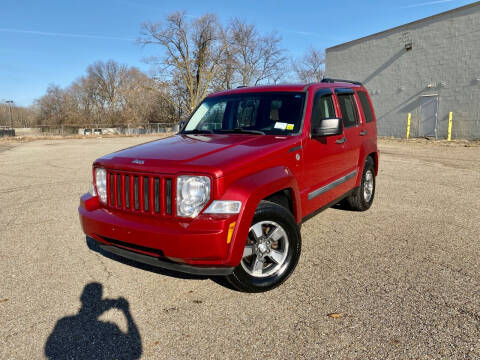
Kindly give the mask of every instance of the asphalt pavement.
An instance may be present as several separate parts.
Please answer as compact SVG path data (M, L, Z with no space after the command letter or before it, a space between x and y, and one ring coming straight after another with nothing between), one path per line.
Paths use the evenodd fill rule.
M77 210L79 196L87 191L91 180L91 163L95 158L115 150L153 139L145 137L45 140L22 143L1 143L0 160L0 359L75 358L214 359L479 359L480 352L480 149L478 145L419 142L380 141L381 161L374 206L363 214L329 208L302 226L303 249L299 265L287 282L273 291L259 294L239 293L207 277L184 276L118 260L89 247L81 230Z

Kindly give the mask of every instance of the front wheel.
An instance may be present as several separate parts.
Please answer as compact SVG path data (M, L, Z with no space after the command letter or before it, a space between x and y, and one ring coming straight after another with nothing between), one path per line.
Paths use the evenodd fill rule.
M301 250L301 238L299 228L290 212L280 205L266 201L262 201L256 211L248 235L241 262L227 279L237 290L248 292L261 292L270 290L278 286L288 278L297 265Z

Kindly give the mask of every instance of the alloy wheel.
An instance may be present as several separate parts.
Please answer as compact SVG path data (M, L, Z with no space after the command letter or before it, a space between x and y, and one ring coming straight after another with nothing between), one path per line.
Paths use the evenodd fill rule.
M251 226L249 232L241 263L244 270L250 275L254 277L261 278L267 277L280 272L284 271L289 246L287 233L278 223L271 221L261 221Z
M373 174L371 170L367 170L365 174L364 185L364 198L366 202L370 201L372 197L374 188L374 179Z

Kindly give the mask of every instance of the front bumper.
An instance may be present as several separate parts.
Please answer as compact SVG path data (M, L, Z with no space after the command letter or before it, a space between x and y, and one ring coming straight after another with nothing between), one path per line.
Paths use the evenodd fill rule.
M231 274L235 267L201 267L178 263L157 257L143 254L112 245L108 245L89 237L93 241L95 241L98 247L107 252L132 260L142 263L165 269L180 272L197 275L214 276L222 276Z
M144 263L172 270L201 275L223 275L231 273L237 264L232 262L231 251L232 242L227 241L229 225L237 221L237 216L219 216L201 215L194 219L170 218L172 219L158 218L152 216L115 211L99 206L97 198L85 193L81 199L79 210L80 219L84 233L89 237L94 239L100 247L109 252ZM234 230L233 238L237 229Z

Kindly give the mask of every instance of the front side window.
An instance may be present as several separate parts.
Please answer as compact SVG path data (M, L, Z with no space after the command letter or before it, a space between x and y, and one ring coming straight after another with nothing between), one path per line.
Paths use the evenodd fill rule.
M301 127L305 97L305 93L290 92L292 93L252 93L238 94L219 97L207 98L197 109L190 119L183 132L184 134L193 133L243 133L275 135L286 135L297 133Z
M358 121L358 117L357 113L353 94L337 94L338 98L340 109L341 110L343 123L345 128L351 127L357 125Z
M322 120L336 117L333 100L331 94L323 94L319 93L315 95L315 96L311 120L311 125L312 129L320 126Z

